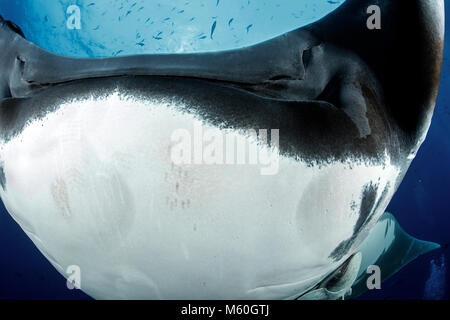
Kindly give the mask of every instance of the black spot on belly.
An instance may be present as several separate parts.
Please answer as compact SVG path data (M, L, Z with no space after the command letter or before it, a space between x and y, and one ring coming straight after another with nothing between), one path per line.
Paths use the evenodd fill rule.
M0 184L3 190L6 191L6 177L4 171L3 165L4 164L0 163Z
M361 196L361 201L359 217L354 227L353 235L348 239L340 243L333 251L330 255L329 258L339 261L350 249L354 241L361 231L365 225L369 222L387 193L387 186L384 191L382 196L376 204L376 198L377 194L378 186L371 183L364 186Z

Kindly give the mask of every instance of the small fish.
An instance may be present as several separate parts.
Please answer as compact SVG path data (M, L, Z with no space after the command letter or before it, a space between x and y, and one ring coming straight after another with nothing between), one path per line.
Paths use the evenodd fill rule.
M127 16L133 11L130 10L128 10L125 16Z
M212 25L211 29L210 38L213 39L213 35L216 28L217 22L218 21L214 21L214 23Z
M253 27L253 24L248 25L246 28L248 34L249 30Z
M100 26L98 26L100 25L96 26L93 30L98 30Z
M153 36L153 39L157 40L161 40L163 38L158 36Z
M134 8L132 7L136 6L137 3L136 2L132 4L130 8Z
M200 39L203 40L201 39L205 39L208 37L205 35L202 36L198 38Z
M220 2L220 0L217 0L216 4L216 8L219 4Z
M96 4L92 2L93 3L88 4L87 7L94 6Z
M194 21L195 19L195 17L193 17L188 21Z
M229 27L234 20L234 18L232 18L228 21L228 25Z
M116 52L113 52L112 56L116 56L122 52L124 51L122 50L120 50Z
M149 19L151 18L146 18L148 19L144 22L146 23L151 20Z
M163 21L166 21L170 20L170 17L166 17L168 18L163 19Z
M186 10L182 10L178 11L178 14L184 13L185 11Z
M141 41L136 43L136 45L142 46L141 47L145 45L144 43L145 39L144 39Z

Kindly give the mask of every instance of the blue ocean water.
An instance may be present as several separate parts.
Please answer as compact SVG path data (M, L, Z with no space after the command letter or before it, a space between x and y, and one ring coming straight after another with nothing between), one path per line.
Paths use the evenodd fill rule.
M125 55L144 53L214 51L245 46L263 41L317 20L339 6L345 0L333 1L331 5L328 0L306 1L280 0L275 1L245 0L203 0L199 1L181 0L164 1L126 0L0 0L0 11L3 16L11 19L22 28L27 38L54 53L79 57L90 57ZM69 15L66 10L72 5L76 5L80 9L81 21L81 29L69 30L66 25Z
M249 0L206 0L200 1L178 0L165 1L107 0L53 0L0 0L0 14L20 26L28 39L48 50L63 55L79 57L100 57L162 52L189 52L230 49L254 44L315 21L338 7L345 0L337 1L318 0L309 1L277 0L273 1ZM441 86L433 122L428 137L388 209L394 214L404 229L415 237L440 243L442 248L417 259L383 284L382 289L366 293L362 299L450 299L448 266L450 257L448 246L450 242L450 198L447 193L450 188L450 107L450 67L449 63L450 51L446 46ZM64 279L38 251L2 206L0 216L0 299L90 299L79 290L68 290ZM67 8L72 5L80 7L81 29L71 30L67 28L67 20L71 13L67 13ZM446 2L446 12L450 15L450 3ZM446 32L446 43L450 43L450 33Z

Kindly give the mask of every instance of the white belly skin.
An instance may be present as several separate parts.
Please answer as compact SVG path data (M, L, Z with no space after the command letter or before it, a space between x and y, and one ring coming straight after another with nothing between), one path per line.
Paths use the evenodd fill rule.
M8 211L57 270L64 275L68 266L77 264L81 269L81 289L96 299L293 299L312 287L342 263L352 252L336 262L329 256L340 243L350 238L359 215L362 189L370 182L378 185L377 201L388 184L393 187L400 171L390 164L388 156L384 166L336 163L315 167L280 155L278 175L262 175L258 165L176 165L170 160L171 136L175 129L186 129L191 132L197 119L161 101L140 101L125 97L116 92L101 100L88 99L65 104L58 110L38 120L31 121L19 135L1 146L0 157L6 181L5 191L0 188L1 196ZM378 214L384 210L394 191L392 187Z

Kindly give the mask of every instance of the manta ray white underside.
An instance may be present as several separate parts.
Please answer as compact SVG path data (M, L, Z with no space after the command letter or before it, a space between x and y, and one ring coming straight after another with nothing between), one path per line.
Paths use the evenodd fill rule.
M263 176L256 165L175 165L171 160L171 133L178 128L192 132L198 119L163 101L138 101L115 92L103 99L88 99L69 102L44 118L30 122L20 134L1 146L0 155L7 186L0 193L7 209L37 246L62 275L68 276L65 270L72 265L80 266L82 274L82 290L93 297L103 299L231 299L278 299L295 298L315 286L353 254L369 231L362 232L353 249L337 260L331 255L337 244L351 238L359 218L364 186L368 181L392 192L399 170L386 159L385 166L337 162L315 167L281 156L278 174ZM383 197L380 191L375 196L377 202ZM381 205L382 213L390 193ZM205 129L221 130L205 124ZM266 148L244 137L259 148Z

